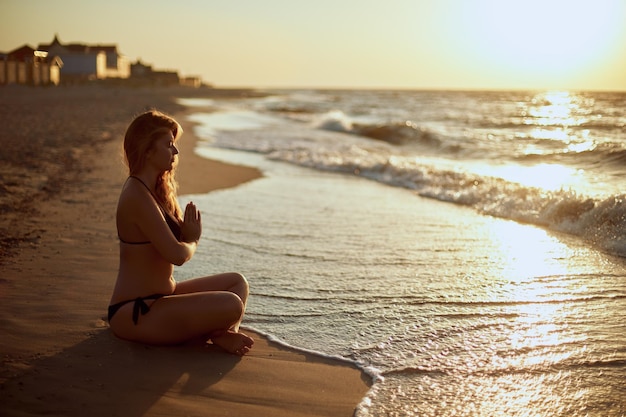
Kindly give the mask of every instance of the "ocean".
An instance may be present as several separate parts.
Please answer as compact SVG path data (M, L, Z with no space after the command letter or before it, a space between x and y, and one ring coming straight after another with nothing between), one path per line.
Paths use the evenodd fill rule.
M626 416L626 180L626 93L550 91L476 92L477 91L268 90L263 97L235 99L179 99L190 111L200 141L195 152L205 157L261 168L265 177L236 187L203 195L181 196L181 204L192 199L203 213L204 234L194 260L176 271L177 279L234 270L246 274L252 290L244 325L288 346L354 363L370 375L374 383L357 408L356 416Z

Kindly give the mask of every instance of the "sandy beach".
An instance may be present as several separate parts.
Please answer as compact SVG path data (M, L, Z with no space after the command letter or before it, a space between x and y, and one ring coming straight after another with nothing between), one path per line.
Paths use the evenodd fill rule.
M118 244L113 217L118 194L126 175L120 146L125 128L135 114L153 107L177 116L184 128L179 169L180 194L194 194L234 186L263 175L257 170L199 158L193 151L195 140L191 126L183 120L183 110L172 98L208 93L195 90L155 90L91 87L43 89L0 87L0 112L4 121L0 159L0 350L3 359L0 377L0 413L4 416L50 415L59 416L350 416L369 388L369 378L359 370L345 363L285 349L254 333L256 342L251 353L242 359L203 345L156 347L125 342L112 336L104 317L117 270ZM239 97L247 91L213 91L209 94L229 94Z

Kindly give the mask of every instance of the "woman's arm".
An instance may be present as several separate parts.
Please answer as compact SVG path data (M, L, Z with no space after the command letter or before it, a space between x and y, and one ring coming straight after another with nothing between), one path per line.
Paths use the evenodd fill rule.
M124 212L128 214L131 220L165 260L175 265L182 265L192 257L196 250L201 231L200 215L195 206L191 208L187 207L185 213L185 220L181 226L183 241L178 241L166 223L164 216L154 198L146 191L142 189L142 192L130 193L124 201Z

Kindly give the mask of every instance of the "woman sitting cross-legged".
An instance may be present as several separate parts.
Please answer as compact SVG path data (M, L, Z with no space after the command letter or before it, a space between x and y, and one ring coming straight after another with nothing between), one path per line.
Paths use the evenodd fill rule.
M201 235L201 214L193 203L188 203L183 212L177 201L174 173L178 160L176 144L182 133L180 125L172 118L157 111L149 111L137 117L128 127L124 141L124 148L129 174L120 194L116 218L120 247L119 271L108 312L110 326L115 335L123 339L142 343L164 345L177 344L203 337L232 354L245 355L254 343L253 339L239 331L249 291L245 277L238 273L227 273L176 282L173 277L173 266L188 262L195 252Z

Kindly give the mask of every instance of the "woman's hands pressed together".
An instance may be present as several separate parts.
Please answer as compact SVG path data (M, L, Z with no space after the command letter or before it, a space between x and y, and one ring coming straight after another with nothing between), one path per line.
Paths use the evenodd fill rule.
M182 236L182 240L186 242L198 242L202 233L201 216L200 212L192 201L186 205L185 209L183 221L181 225Z

